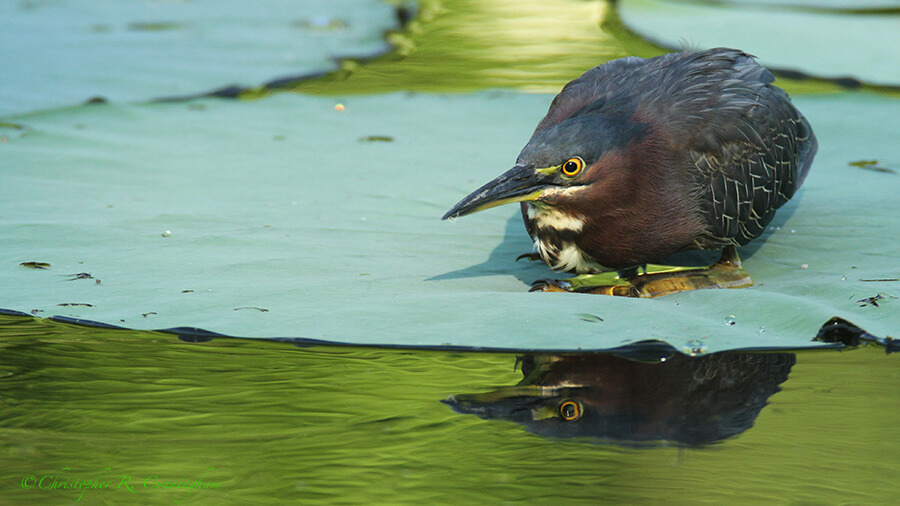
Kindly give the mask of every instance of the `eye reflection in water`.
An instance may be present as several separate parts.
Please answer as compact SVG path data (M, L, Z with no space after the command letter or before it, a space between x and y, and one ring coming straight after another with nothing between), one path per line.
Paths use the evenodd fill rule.
M508 420L521 424L530 432L554 438L587 438L592 441L634 446L663 443L698 446L714 443L744 432L751 427L770 396L779 391L795 362L794 353L761 353L727 352L695 357L673 352L654 355L652 360L632 353L532 354L516 357L525 378L515 386L501 387L487 393L454 395L443 401L459 413L476 415L484 419Z

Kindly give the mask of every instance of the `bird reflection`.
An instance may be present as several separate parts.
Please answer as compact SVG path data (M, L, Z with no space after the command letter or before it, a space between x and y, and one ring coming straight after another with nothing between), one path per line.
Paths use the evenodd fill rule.
M717 442L741 433L749 429L771 395L779 391L795 362L793 353L761 353L727 352L695 357L673 352L653 361L640 360L611 353L591 353L556 355L532 354L517 357L516 365L521 364L524 379L514 386L499 388L488 393L453 395L443 402L459 413L474 414L484 419L504 419L521 424L531 432L554 438L581 438L630 446L653 444L670 444L700 446Z

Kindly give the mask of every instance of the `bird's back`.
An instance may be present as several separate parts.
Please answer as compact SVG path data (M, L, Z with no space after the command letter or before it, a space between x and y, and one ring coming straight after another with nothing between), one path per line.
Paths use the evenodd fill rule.
M687 248L716 248L731 244L743 245L761 234L778 209L793 196L806 177L817 149L817 141L808 122L794 106L784 91L772 85L775 77L748 54L732 49L718 48L698 52L673 53L650 59L632 57L619 59L591 69L567 85L555 99L548 114L537 127L535 134L578 114L587 107L621 115L623 111L647 123L666 137L672 156L672 177L688 177L695 189L690 197L706 228Z

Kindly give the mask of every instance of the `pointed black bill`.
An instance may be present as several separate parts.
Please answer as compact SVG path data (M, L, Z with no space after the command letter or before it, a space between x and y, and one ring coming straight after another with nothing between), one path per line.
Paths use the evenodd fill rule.
M539 171L525 166L517 165L500 176L484 185L463 199L447 212L441 219L451 219L508 203L535 200L541 196L542 192L548 185L548 177Z

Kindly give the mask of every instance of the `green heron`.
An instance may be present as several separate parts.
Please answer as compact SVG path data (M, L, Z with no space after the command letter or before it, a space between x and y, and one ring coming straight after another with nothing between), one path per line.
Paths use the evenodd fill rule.
M770 397L781 389L779 385L787 379L795 360L793 353L759 353L729 352L691 357L672 351L653 362L636 361L609 353L585 353L561 355L529 354L516 359L522 366L523 378L517 385L498 388L485 393L452 395L443 402L459 413L476 415L484 419L501 419L519 423L531 432L555 438L585 437L625 445L659 442L675 442L690 446L706 445L737 435L750 428Z
M535 253L523 256L543 260L553 270L579 274L569 280L540 280L532 290L573 291L649 297L695 288L752 286L734 248L757 238L804 181L818 147L810 125L783 90L771 84L775 77L749 54L733 49L719 48L696 52L673 53L649 59L626 57L592 68L563 88L519 155L514 167L470 194L448 211L443 219L454 218L507 203L520 202L527 231L535 243ZM649 273L647 266L678 252L692 249L723 250L721 260L707 268L675 268Z

